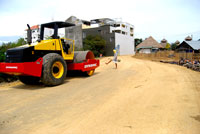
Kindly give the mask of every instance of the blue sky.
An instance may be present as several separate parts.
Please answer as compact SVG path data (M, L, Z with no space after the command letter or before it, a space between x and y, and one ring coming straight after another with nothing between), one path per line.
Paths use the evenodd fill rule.
M200 39L200 19L199 15L200 11L200 0L125 0L121 1L111 0L103 0L99 1L89 0L75 0L71 1L65 0L0 0L0 41L12 41L7 38L3 38L2 36L22 36L26 28L26 24L34 25L52 21L53 20L57 20L62 21L66 20L69 16L74 15L81 19L89 20L99 18L122 18L123 21L133 24L135 27L135 38L141 38L145 39L146 37L153 36L158 42L164 38L165 38L171 43L177 41L175 40L183 41L186 36L192 35L194 40Z

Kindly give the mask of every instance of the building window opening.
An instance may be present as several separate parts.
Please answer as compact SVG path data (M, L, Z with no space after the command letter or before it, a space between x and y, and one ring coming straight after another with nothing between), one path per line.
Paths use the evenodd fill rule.
M114 27L120 27L120 24L114 24Z
M115 33L121 33L121 30L115 30Z
M87 33L83 32L83 38L86 38L86 34Z
M130 31L133 32L133 28L131 26Z
M122 27L125 28L125 26L126 25L122 24Z
M124 36L126 32L122 31L122 34L124 34Z
M99 33L102 34L103 34L103 31L102 30L98 30Z
M130 36L133 36L133 34L130 34Z

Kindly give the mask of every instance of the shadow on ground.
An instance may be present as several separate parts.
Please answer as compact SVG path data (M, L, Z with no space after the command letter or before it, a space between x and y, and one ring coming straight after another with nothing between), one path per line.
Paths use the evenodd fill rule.
M47 88L46 87L50 88L52 87L56 87L54 86L45 86L44 84L40 83L37 85L26 85L22 83L21 84L16 86L10 87L15 89L30 90L39 90ZM80 71L71 71L67 73L67 76L63 84L64 84L68 83L70 79L78 78L85 79L90 78L90 76L88 76L84 73ZM91 77L92 77L98 74L98 73L95 72ZM58 84L57 86L59 86Z
M198 116L192 116L190 117L194 119L199 122L200 122L200 115L196 115Z

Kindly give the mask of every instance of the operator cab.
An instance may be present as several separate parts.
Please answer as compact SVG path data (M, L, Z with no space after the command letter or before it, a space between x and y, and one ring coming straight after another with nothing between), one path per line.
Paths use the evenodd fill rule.
M44 34L45 28L48 28L53 30L54 31L52 37L54 39L59 39L58 33L58 29L67 27L76 26L74 24L65 22L57 21L56 22L52 22L43 24L41 24L40 39L40 40L44 40Z
M70 23L58 21L54 22L53 22L42 24L41 24L40 39L38 41L39 43L42 39L43 41L45 37L44 38L45 34L45 29L47 28L51 30L50 32L52 32L52 35L49 37L52 39L60 39L63 49L66 54L69 54L70 44L69 46L68 40L67 40L64 38L60 38L58 34L59 34L58 31L60 29L67 27L75 26L75 25Z

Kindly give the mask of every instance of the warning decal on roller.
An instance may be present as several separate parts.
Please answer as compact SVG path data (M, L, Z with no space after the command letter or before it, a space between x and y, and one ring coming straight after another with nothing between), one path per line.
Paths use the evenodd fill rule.
M84 65L84 68L96 67L98 65L96 64L87 64L89 65Z

